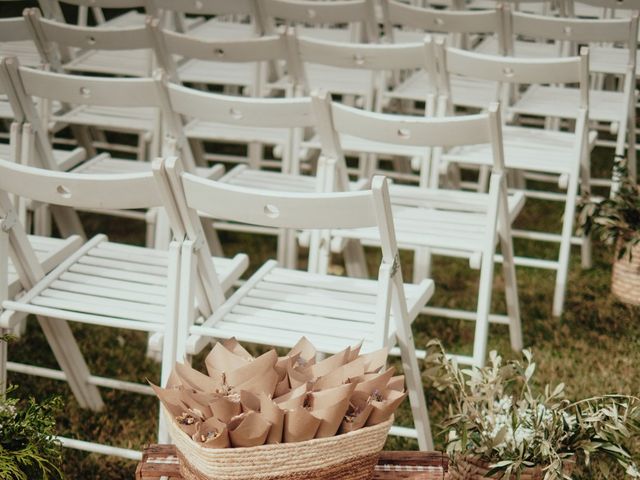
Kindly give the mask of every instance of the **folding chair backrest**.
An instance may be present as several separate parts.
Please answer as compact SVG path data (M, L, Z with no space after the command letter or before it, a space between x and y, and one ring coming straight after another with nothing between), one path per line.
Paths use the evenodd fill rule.
M208 15L249 15L256 18L258 12L256 4L256 0L158 0L150 0L156 9L161 10L168 10L185 14Z
M0 42L5 43L19 41L24 41L32 39L30 31L26 22L23 17L14 17L10 18L0 18Z
M552 17L516 12L512 12L510 19L510 31L515 35L521 35L527 37L563 41L579 44L606 43L623 44L629 49L629 65L635 67L638 29L638 12L633 13L629 19L585 19Z
M291 129L289 148L295 161L297 144L302 129L313 126L314 122L311 100L307 97L281 98L247 98L216 94L165 82L165 86L162 107L165 120L168 124L168 135L173 136L176 142L176 146L184 155L191 155L189 144L183 132L181 116L210 122L258 128L274 128ZM297 165L286 165L282 170L297 169Z
M151 173L119 174L78 174L46 170L18 164L0 158L0 191L47 204L78 208L101 209L147 209L161 205L155 182Z
M260 15L265 23L274 19L283 21L289 25L298 24L315 25L330 24L350 24L363 25L368 40L376 42L379 38L373 0L337 0L329 2L320 2L313 0L259 0Z
M68 48L78 48L84 50L122 50L143 49L153 52L153 41L147 29L143 26L121 27L95 27L77 26L43 18L38 9L25 9L24 16L32 30L32 34L41 51L43 58L57 71L61 71L61 62L68 61ZM58 45L58 55L52 45Z
M617 10L627 10L640 11L640 0L572 0L571 3L580 3L588 5L595 7L599 7L604 9Z
M443 42L436 42L436 53L441 74L445 76L451 74L499 82L501 84L515 83L520 84L579 84L581 89L581 107L587 108L588 104L589 72L588 51L587 47L582 49L579 57L548 58L540 59L518 58L481 54L454 48L445 48ZM448 82L445 78L441 86L444 90L448 89Z

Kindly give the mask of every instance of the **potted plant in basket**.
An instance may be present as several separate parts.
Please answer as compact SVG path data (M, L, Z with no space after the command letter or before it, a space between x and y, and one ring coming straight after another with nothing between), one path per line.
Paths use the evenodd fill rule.
M9 396L16 388L11 386L5 394L0 394L0 479L13 480L30 480L34 479L53 480L64 478L59 466L62 462L62 449L60 443L54 439L55 420L54 415L61 407L61 401L58 397L52 398L42 403L38 403L33 399L24 402ZM0 336L0 341L8 341L8 336Z
M585 203L582 209L582 223L585 233L594 233L607 244L615 247L616 253L612 275L612 292L623 302L634 305L640 305L640 187L632 182L625 166L618 166L615 173L621 180L619 190L611 197L597 203L591 202Z
M495 352L491 352L489 365L483 368L461 369L454 360L448 360L439 342L431 342L426 360L426 375L437 389L449 392L452 400L442 426L446 435L447 452L451 458L450 480L479 480L487 478L534 480L553 480L570 479L575 466L596 467L605 473L605 478L623 478L608 474L609 462L603 461L607 458L614 460L630 478L640 478L640 469L628 449L631 438L640 435L640 398L619 395L607 395L571 402L565 397L563 383L555 387L547 385L539 393L532 387L532 377L536 369L530 352L524 350L524 361L504 362Z

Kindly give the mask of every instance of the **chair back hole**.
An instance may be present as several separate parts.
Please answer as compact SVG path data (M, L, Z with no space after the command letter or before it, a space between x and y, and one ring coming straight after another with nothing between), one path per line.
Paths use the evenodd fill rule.
M96 38L93 36L88 36L87 39L87 43L92 46L95 45L96 41Z
M225 53L224 49L220 48L215 48L214 50L214 54L218 57L222 57L226 54Z
M317 13L315 9L311 8L310 7L307 11L308 18L312 19L316 17Z
M232 118L236 120L239 120L243 118L243 114L239 109L235 108L230 108L229 113Z
M279 217L280 213L279 209L274 205L270 204L266 204L264 208L264 212L267 217L274 219Z
M359 66L363 66L365 63L365 57L361 54L354 54L353 59L354 64Z
M514 72L513 68L509 67L504 67L503 69L503 73L506 78L511 78L514 76Z
M411 133L409 129L404 128L400 128L399 130L398 128L397 134L400 138L405 139L409 139L411 135Z
M91 95L91 92L89 88L87 87L81 87L79 91L80 91L81 96L88 99Z
M435 20L435 24L439 26L445 25L444 24L445 22L443 18L437 17Z
M57 193L62 197L66 199L72 198L71 197L71 191L66 187L62 185L58 185L56 189Z
M201 10L203 9L203 5L202 1L198 0L196 0L194 5L196 10Z

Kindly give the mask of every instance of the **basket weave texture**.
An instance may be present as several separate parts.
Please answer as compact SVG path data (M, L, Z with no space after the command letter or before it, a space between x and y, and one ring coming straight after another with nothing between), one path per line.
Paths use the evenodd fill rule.
M167 422L181 462L181 473L186 480L332 480L336 479L353 480L370 480L393 421L393 417L387 422L341 435L295 443L287 443L244 448L210 449L197 444L172 421Z
M612 292L623 302L633 305L640 305L640 245L637 245L632 248L632 259L630 262L627 254L622 259L618 259L614 262L612 276Z
M460 457L450 464L448 480L515 480L517 476L513 475L508 478L503 475L496 475L492 477L487 477L486 474L489 470L489 464L475 457ZM542 467L526 468L520 475L520 480L543 480L544 474Z

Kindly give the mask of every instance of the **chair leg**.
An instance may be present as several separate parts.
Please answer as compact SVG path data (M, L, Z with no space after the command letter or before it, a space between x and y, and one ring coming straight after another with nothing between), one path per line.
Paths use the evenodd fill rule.
M52 236L52 231L51 216L50 211L48 205L44 205L34 210L34 232L36 235L48 237Z
M76 211L69 207L54 205L50 205L49 207L51 214L60 233L64 238L74 235L78 235L86 241L87 237L84 228Z
M482 259L482 263L480 272L479 289L477 303L477 311L474 336L473 357L473 364L480 367L484 366L486 358L488 340L489 322L491 304L494 269L494 263L493 256L485 253Z
M95 411L100 411L104 406L100 393L97 387L89 382L90 372L71 330L67 322L39 316L37 318L58 363L65 374L70 387L79 404L83 408L89 408Z
M7 363L8 359L7 354L8 346L7 348L7 343L0 338L0 396L6 392L7 380ZM0 329L0 337L10 332L4 329Z
M431 250L428 248L420 248L415 250L414 251L413 279L413 283L418 284L423 280L431 277L431 271L432 259Z
M348 240L343 251L343 255L345 263L346 272L349 277L358 278L369 278L369 274L363 246L358 240Z

